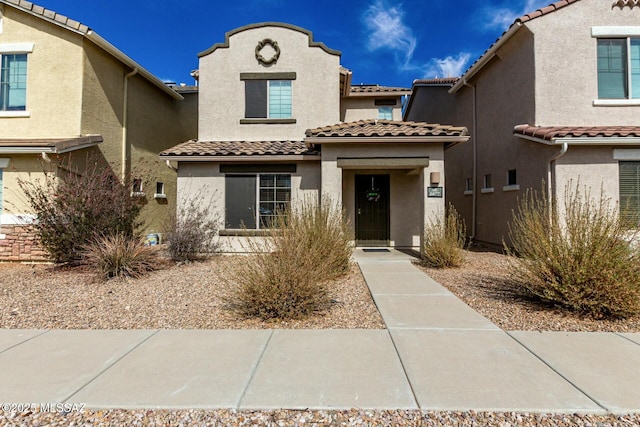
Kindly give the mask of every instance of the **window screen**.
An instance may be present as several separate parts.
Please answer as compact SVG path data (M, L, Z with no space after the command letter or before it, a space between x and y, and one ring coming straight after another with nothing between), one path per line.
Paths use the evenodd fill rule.
M624 221L628 221L634 225L638 225L640 218L640 162L619 162L619 178L620 200L621 215Z

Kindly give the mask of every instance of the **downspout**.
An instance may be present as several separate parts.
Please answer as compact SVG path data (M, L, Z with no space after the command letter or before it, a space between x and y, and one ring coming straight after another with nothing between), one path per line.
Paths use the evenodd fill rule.
M127 162L128 134L127 130L128 122L128 87L129 79L137 74L138 74L139 70L136 66L132 71L124 76L124 90L123 99L122 142L121 150L122 164L121 170L122 180L125 181L127 172Z
M469 237L470 243L476 238L477 206L477 190L478 192L477 183L477 113L476 90L476 85L471 85L465 80L463 85L472 88L472 104L473 108L472 115L472 142L473 162L472 169L473 167L472 178L472 215L471 234Z
M561 146L560 151L550 158L547 165L547 176L548 184L547 182L548 199L551 204L555 203L554 198L553 186L552 183L555 182L555 164L556 160L563 156L567 152L568 148L568 142L563 142Z

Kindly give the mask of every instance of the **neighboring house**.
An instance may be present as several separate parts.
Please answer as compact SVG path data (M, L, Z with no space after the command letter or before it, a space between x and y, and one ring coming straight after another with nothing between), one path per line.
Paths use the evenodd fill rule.
M636 0L563 0L521 17L458 79L416 80L405 116L407 120L453 123L469 127L471 142L446 151L447 199L463 214L472 239L500 246L508 236L508 223L517 204L529 188L541 190L544 183L551 197L563 198L567 185L590 186L592 196L599 197L601 187L605 196L628 207L637 221L640 216L640 3Z
M402 98L410 92L406 89L366 85L351 86L351 72L340 65L340 53L314 40L311 31L283 23L260 23L242 27L227 33L224 41L201 53L199 68L199 138L161 152L160 158L177 166L179 206L191 197L213 198L216 203L212 217L219 220L221 245L225 251L243 251L246 237L263 234L261 230L268 227L277 211L308 198L318 202L324 194L345 211L352 223L358 245L419 247L425 220L444 208L442 194L445 148L467 140L466 128L401 122Z
M18 179L36 179L43 176L43 162L67 155L80 166L90 152L112 164L117 177L142 171L150 172L151 188L132 188L148 199L142 214L150 229L159 231L165 218L175 209L176 173L157 161L157 152L197 135L197 92L191 88L170 88L86 26L66 17L23 0L0 0L0 57L2 66L0 84L0 260L41 260L45 254L34 247L33 234L28 224L33 217L17 184Z

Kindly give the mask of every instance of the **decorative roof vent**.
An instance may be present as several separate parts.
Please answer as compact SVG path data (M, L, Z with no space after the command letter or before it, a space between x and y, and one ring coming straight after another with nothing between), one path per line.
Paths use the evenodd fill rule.
M621 9L625 7L633 8L634 7L640 7L640 0L617 0L613 2L612 8L617 7Z

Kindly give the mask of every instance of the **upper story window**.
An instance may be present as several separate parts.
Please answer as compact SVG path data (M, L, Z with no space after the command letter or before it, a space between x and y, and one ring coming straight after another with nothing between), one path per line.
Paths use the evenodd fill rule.
M393 108L391 107L379 107L378 110L378 119L389 120L393 120Z
M293 81L296 77L296 73L241 73L241 78L245 83L245 118L240 123L295 123L293 116L292 100L293 96Z
M597 42L598 78L598 99L640 99L640 37L626 37L624 38L599 38Z
M9 53L7 54L0 54L0 111L26 111L27 60L27 54L22 53L20 54Z

